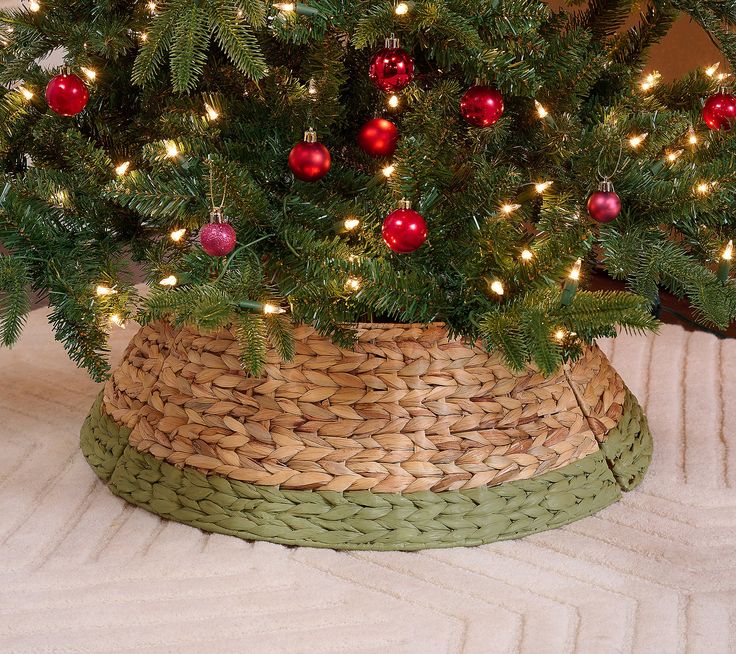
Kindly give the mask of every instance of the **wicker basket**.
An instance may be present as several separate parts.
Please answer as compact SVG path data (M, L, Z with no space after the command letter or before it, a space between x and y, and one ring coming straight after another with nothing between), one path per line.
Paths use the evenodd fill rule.
M82 429L82 449L92 467L116 494L159 515L207 530L278 543L350 549L400 550L473 545L517 537L566 524L605 507L640 482L651 457L651 438L639 405L598 348L590 347L579 361L546 378L535 369L511 372L497 356L449 336L443 326L361 324L355 350L342 350L305 325L295 329L296 357L284 363L271 351L263 378L248 378L241 369L234 335L226 330L208 334L155 322L137 332Z

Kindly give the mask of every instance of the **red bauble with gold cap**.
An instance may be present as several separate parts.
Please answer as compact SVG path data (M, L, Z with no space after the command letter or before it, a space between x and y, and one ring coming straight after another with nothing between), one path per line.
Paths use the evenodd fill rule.
M728 93L720 92L708 98L705 103L702 111L703 119L710 130L730 130L736 120L736 96Z
M56 76L51 79L46 87L45 96L49 107L56 113L62 116L69 117L79 114L86 106L89 99L89 93L83 81L76 75L69 73L65 73Z
M589 198L587 204L588 213L592 219L599 223L607 223L613 221L620 214L622 206L621 201L612 184L609 179L604 179L599 185L598 190L593 193Z
M482 127L489 127L496 123L500 118L504 111L504 104L502 95L497 89L487 86L483 86L477 85L472 87L466 92L461 100L460 107L460 111L465 120L473 126Z
M383 240L390 249L397 253L409 253L413 252L423 245L427 238L427 226L423 217L411 208L411 202L402 199L398 209L389 214L383 222L382 231Z
M203 226L199 233L200 242L204 251L211 256L220 257L228 255L234 248L237 240L237 236L233 227L226 221L222 212L219 208L212 212L210 218L211 222Z
M375 86L385 92L397 92L405 88L414 79L414 62L410 54L400 47L399 40L392 35L385 41L385 47L372 57L369 69L369 76Z
M328 149L321 143L317 142L317 133L311 129L305 132L304 140L293 147L289 155L288 164L295 177L301 181L310 182L318 181L327 175L331 167L331 156Z

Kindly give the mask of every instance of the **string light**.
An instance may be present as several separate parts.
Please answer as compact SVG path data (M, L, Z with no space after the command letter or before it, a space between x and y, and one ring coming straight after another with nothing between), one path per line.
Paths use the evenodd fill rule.
M688 140L691 145L696 145L698 142L698 138L696 133L695 133L692 129L689 134L689 136Z
M502 205L501 210L507 215L520 208L522 206L519 204L511 204L507 203L507 204Z
M116 174L119 176L123 176L128 170L130 166L130 162L129 161L125 161L118 165L115 169Z
M564 306L569 305L574 297L578 289L582 263L582 259L578 258L573 265L564 286L561 298L561 304Z
M98 297L103 297L111 295L118 293L116 290L107 286L101 284L96 286L95 292Z
M170 239L175 242L180 242L186 233L187 230L185 228L181 228L171 232L169 235Z
M395 14L399 16L403 16L409 13L410 7L407 2L399 2L395 8Z
M504 296L504 288L502 283L498 280L494 280L491 285L490 287L493 292L500 296Z
M286 312L286 310L282 308L269 303L265 303L262 308L263 313L269 315L278 314L282 314Z
M313 96L318 94L318 88L316 82L312 77L309 81L308 86L308 94Z
M678 150L667 153L666 157L669 162L673 163L683 154L683 150L682 149L678 149Z
M361 283L360 279L350 276L346 282L346 288L349 290L356 291L360 289Z
M151 1L146 4L148 9L151 14L155 14L157 9L157 5L156 2Z
M701 182L695 186L695 191L699 194L703 195L707 194L711 191L713 184L706 182Z
M386 165L382 170L383 175L387 178L391 177L395 171L395 166L393 165Z
M273 7L285 13L290 13L295 11L296 7L295 3L274 3Z
M390 108L396 108L399 106L400 102L399 98L397 95L393 94L388 99L387 103Z
M32 99L34 96L33 92L29 90L25 87L24 86L20 86L16 88L21 94L24 98L24 99L28 101Z
M220 114L211 104L205 102L205 108L206 116L209 120L214 121L218 119Z
M349 231L353 230L359 226L360 222L360 220L356 218L348 218L344 221L344 225L345 229Z
M51 195L51 203L55 206L63 208L65 207L69 200L69 196L66 190L60 189Z
M535 100L535 106L537 114L540 119L545 119L543 118L547 117L549 112L547 110L539 101Z
M642 90L646 92L650 90L660 81L661 75L658 71L654 71L646 76L644 80L640 85Z
M535 189L538 194L543 194L548 188L552 186L553 182L551 181L547 181L543 182L540 182L535 184Z
M81 70L87 78L91 81L95 80L97 76L97 75L96 71L86 67L81 67Z
M730 239L721 255L718 268L717 275L718 279L723 283L727 282L730 272L731 262L733 255L733 241Z
M645 133L633 136L629 138L629 143L632 148L636 148L640 146L647 137L649 133Z
M173 287L174 286L178 283L178 279L174 275L170 275L158 281L160 282L158 283L163 286Z
M528 249L524 249L521 253L521 259L526 262L532 261L533 255L532 251Z
M554 336L555 340L559 341L560 342L564 340L567 334L567 332L563 329L559 329L555 332Z
M41 7L40 3L36 0L30 0L29 5L29 9L30 11L35 13L40 11Z
M176 143L172 141L168 141L165 146L166 150L166 157L173 158L177 156L179 152Z
M704 72L707 76L712 77L714 76L720 65L720 61L706 68Z
M113 324L122 329L125 329L125 322L120 315L116 313L109 316L109 321Z
M138 35L141 42L147 42L148 38L148 34L146 32L142 32Z

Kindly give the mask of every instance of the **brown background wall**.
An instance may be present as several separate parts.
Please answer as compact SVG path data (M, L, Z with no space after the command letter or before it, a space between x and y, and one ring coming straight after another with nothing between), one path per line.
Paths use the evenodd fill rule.
M725 61L722 55L705 33L698 25L685 16L681 16L666 37L660 43L653 47L650 53L650 60L648 68L659 70L665 79L671 79L679 77L696 67L710 65L716 62L721 62L721 67L725 66ZM548 4L557 10L567 4L564 0L549 0Z

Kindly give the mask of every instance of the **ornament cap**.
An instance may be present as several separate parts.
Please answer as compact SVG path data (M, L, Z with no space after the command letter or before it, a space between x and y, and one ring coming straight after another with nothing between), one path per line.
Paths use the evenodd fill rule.
M222 208L213 208L210 214L210 223L216 223L220 224L226 222L224 214Z
M610 193L610 192L614 192L614 188L613 183L607 177L600 181L598 187L598 191Z
M399 201L398 205L398 209L405 210L409 210L413 207L411 201L405 198L403 198Z
M304 142L311 143L316 143L318 139L317 133L314 129L310 127L304 134Z
M396 49L400 47L400 40L396 37L394 33L391 33L389 37L386 38L385 43L385 47L391 49Z

